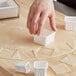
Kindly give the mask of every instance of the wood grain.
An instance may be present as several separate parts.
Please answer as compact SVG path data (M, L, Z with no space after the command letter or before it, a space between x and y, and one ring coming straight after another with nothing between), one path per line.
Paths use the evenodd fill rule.
M20 16L19 18L15 18L11 19L0 20L0 49L2 48L4 49L0 51L0 66L2 66L5 68L0 67L0 76L14 76L12 75L21 76L34 76L33 66L33 62L36 60L45 60L49 62L49 66L51 64L58 65L62 63L67 66L72 70L71 72L58 75L55 72L52 68L51 66L50 70L48 67L48 76L76 76L76 68L68 65L60 61L69 55L66 54L72 54L75 56L76 56L75 52L73 53L73 49L75 45L74 43L76 43L75 33L71 31L66 31L65 28L65 24L64 19L65 15L57 11L56 12L56 23L58 31L57 30L55 41L51 47L51 45L47 47L41 46L37 44L36 45L33 41L33 37L29 34L27 27L27 18L30 6L32 4L33 0L16 0L16 1L20 6ZM20 73L17 73L15 70L15 64L21 61L30 61L32 67L31 71L32 70L28 75ZM45 26L46 28L50 29L49 26L49 22L47 19ZM61 70L57 68L56 71ZM68 43L69 45L65 44ZM8 49L8 51L5 50ZM61 67L64 68L66 67ZM13 58L14 57L16 58Z

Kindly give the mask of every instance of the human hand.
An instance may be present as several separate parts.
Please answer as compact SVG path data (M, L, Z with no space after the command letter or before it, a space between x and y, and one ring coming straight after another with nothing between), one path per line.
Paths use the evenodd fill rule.
M55 12L54 9L53 0L35 0L31 6L30 9L27 21L27 26L29 30L29 31L31 34L35 34L40 35L41 32L47 18L49 18L50 23L50 27L51 27L53 31L56 31L55 16Z

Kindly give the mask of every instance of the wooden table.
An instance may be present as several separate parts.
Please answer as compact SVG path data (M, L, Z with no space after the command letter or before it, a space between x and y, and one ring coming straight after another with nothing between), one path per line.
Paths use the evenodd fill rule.
M21 17L17 18L2 20L0 22L0 49L1 47L0 56L0 66L1 66L7 70L7 71L15 76L34 76L33 71L32 71L28 74L27 75L19 73L18 74L15 70L15 65L17 62L24 61L30 61L32 68L33 70L33 62L36 60L47 60L49 62L49 66L53 65L54 63L54 65L61 64L65 64L71 71L67 73L62 73L58 74L51 68L53 67L49 67L48 70L48 76L76 76L76 71L75 67L67 64L63 62L61 62L61 60L69 55L71 55L73 53L72 49L73 51L76 42L75 37L75 32L69 31L65 31L65 30L64 26L65 28L64 17L65 15L62 14L56 11L56 19L58 31L57 30L55 41L52 45L51 43L50 46L46 47L36 44L33 42L33 38L32 37L29 33L26 27L27 16L28 14L29 8L33 1L31 0L16 0L17 2L20 6L20 16ZM45 26L47 29L49 26L49 22L47 19ZM1 74L0 76L7 76L0 73ZM62 66L63 69L66 66ZM59 70L62 68L57 69ZM5 71L4 73L6 74ZM12 76L11 74L10 76Z

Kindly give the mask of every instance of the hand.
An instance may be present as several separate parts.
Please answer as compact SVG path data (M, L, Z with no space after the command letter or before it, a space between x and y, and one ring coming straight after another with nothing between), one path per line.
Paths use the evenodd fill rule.
M47 18L49 18L50 24L51 27L53 31L56 31L55 16L55 12L54 9L53 0L35 0L31 6L30 9L27 22L27 29L28 27L29 31L31 34L35 34L40 35L41 32Z

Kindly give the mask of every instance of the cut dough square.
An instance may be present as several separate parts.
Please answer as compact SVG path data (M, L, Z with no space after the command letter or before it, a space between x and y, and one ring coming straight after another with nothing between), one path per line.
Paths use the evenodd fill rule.
M16 51L17 56L18 54L21 55L21 54L26 58L31 58L29 57L34 58L35 58L37 54L37 53L40 49L41 48L40 45L38 49L38 47L34 47L37 49L35 50L34 48L30 47L26 46L28 47L19 47L17 53ZM33 49L34 49L34 50L33 51Z
M57 31L57 33L56 33L55 44L58 48L61 48L62 47L64 48L65 45L66 44L67 48L73 49L75 47L75 44L74 44L74 38L73 38L73 34L75 33L71 31L65 31L65 30L64 31ZM68 46L67 43L69 44ZM70 46L69 46L70 45ZM65 48L66 49L66 48Z
M35 35L34 38L34 42L40 44L41 45L45 45L46 46L53 42L55 38L55 32L45 29L44 29L41 34L40 36Z
M25 59L24 55L21 55L23 54L18 51L17 50L11 58L12 59L17 59L21 60Z
M38 51L37 56L37 57L50 58L52 56L53 50L54 49L50 48L43 47Z
M74 66L76 66L76 56L72 55L69 55L62 60L61 61L67 64Z
M6 49L3 48L0 54L0 57L7 58L11 58L11 57L14 53L15 51L14 50L10 50L5 48Z
M60 57L73 52L73 50L65 43L61 44L61 43L56 47L54 49L54 53L53 51L52 57Z
M32 49L31 51L29 50L22 50L21 52L26 58L30 58L30 57L34 58L35 57L34 53L35 53Z
M64 55L64 52L61 50L55 47L54 50L53 54L52 52L52 57L59 57Z
M53 51L52 57L56 57L61 55L60 50L58 48L54 48L54 53Z
M61 74L66 73L71 71L71 69L65 64L61 63L56 65L51 65L51 67L56 74Z

